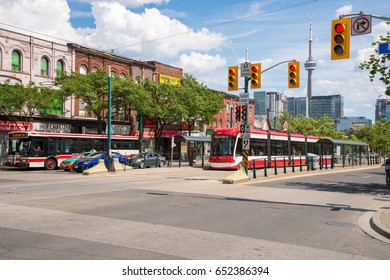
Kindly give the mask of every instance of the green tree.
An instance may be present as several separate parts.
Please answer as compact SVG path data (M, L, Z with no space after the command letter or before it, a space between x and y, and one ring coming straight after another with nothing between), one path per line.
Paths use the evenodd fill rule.
M335 128L335 122L326 115L319 119L307 118L301 115L295 117L291 115L288 111L284 111L279 118L278 126L278 130L283 130L284 123L286 123L288 127L288 131L292 133L304 134L309 135L316 135L322 137L329 137L335 139L343 139L345 133L341 132L337 132Z
M184 114L185 110L178 100L178 87L173 85L157 83L149 79L145 79L142 83L143 88L146 93L146 97L143 102L137 109L138 112L156 123L156 127L153 130L156 143L157 143L162 134L162 132L168 125L175 124L180 124Z
M79 99L86 103L86 110L94 113L97 117L98 133L102 133L103 129L103 122L107 117L107 106L108 84L108 79L107 72L103 69L98 69L97 71L88 73L84 75L77 73L64 74L57 78L56 81L61 88L61 92L66 96L70 96L73 94Z
M390 123L386 122L386 118L381 120L369 127L365 127L359 130L359 138L368 144L372 150L382 155L385 153L390 151L390 141L389 143L390 135Z
M388 32L386 36L380 36L379 41L373 42L372 45L376 47L375 50L375 54L370 55L369 61L365 61L360 64L360 68L369 70L369 78L372 82L377 75L379 79L386 87L385 91L386 95L390 95L390 68L389 66L390 54L379 54L378 48L378 44L386 42L390 42L390 32ZM390 26L390 21L386 23Z
M180 105L184 110L183 120L188 123L189 132L190 136L196 121L202 121L206 123L209 123L214 120L214 116L223 108L224 104L224 98L222 94L218 92L208 89L205 85L198 82L191 74L185 73L178 88L179 99Z
M34 116L41 112L51 113L56 104L52 101L62 98L57 91L49 87L45 87L31 82L26 86L19 84L11 85L8 80L1 86L0 95L0 114L8 118L11 122L15 123L15 127L21 128L17 124L18 120L22 122L25 130L27 130Z

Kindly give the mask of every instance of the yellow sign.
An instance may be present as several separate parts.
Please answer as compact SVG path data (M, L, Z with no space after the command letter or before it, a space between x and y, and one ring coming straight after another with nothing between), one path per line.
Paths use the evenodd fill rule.
M181 79L176 77L171 76L162 74L160 74L159 80L160 78L160 83L167 84L175 85L179 85Z

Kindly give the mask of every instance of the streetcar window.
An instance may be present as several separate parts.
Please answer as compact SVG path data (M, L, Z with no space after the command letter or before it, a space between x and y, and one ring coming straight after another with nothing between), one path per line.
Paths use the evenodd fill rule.
M288 145L287 141L273 140L271 140L271 155L274 156L278 156L287 155L288 153Z
M291 142L292 151L292 155L304 155L305 153L305 144L301 142Z
M250 156L262 156L267 154L266 149L266 140L264 139L252 139L254 138L250 139Z
M227 135L217 135L213 137L211 145L211 154L214 155L218 155L229 156L233 155L236 137L231 136Z

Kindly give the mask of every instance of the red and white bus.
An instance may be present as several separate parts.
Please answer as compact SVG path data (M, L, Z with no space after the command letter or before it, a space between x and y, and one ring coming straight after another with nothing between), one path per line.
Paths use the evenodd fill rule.
M8 155L5 165L10 166L27 168L34 167L43 167L50 170L56 169L60 164L62 160L69 158L83 152L92 150L103 151L107 150L107 135L82 134L60 133L55 133L30 131L24 132L9 132ZM115 151L128 156L138 153L139 149L139 138L134 136L111 135L111 151Z
M297 166L306 164L306 155L309 153L318 154L320 146L315 143L321 138L314 136L259 130L251 130L250 137L250 145L248 159L248 167L252 168L254 163L257 168L264 168L264 163L268 166L275 166L293 165ZM209 158L210 167L214 169L236 169L242 160L242 141L239 128L220 128L214 130L212 136L210 157Z

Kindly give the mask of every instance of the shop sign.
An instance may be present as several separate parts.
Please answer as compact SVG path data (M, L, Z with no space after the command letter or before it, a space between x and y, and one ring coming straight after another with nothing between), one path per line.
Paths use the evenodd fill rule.
M4 132L19 131L25 131L25 127L23 122L17 121L19 122L15 122L0 120L0 132ZM27 131L28 130L32 130L32 123L28 123Z
M52 123L48 123L34 122L33 125L33 130L38 131L48 132L57 133L70 133L71 131L71 125L69 124Z

